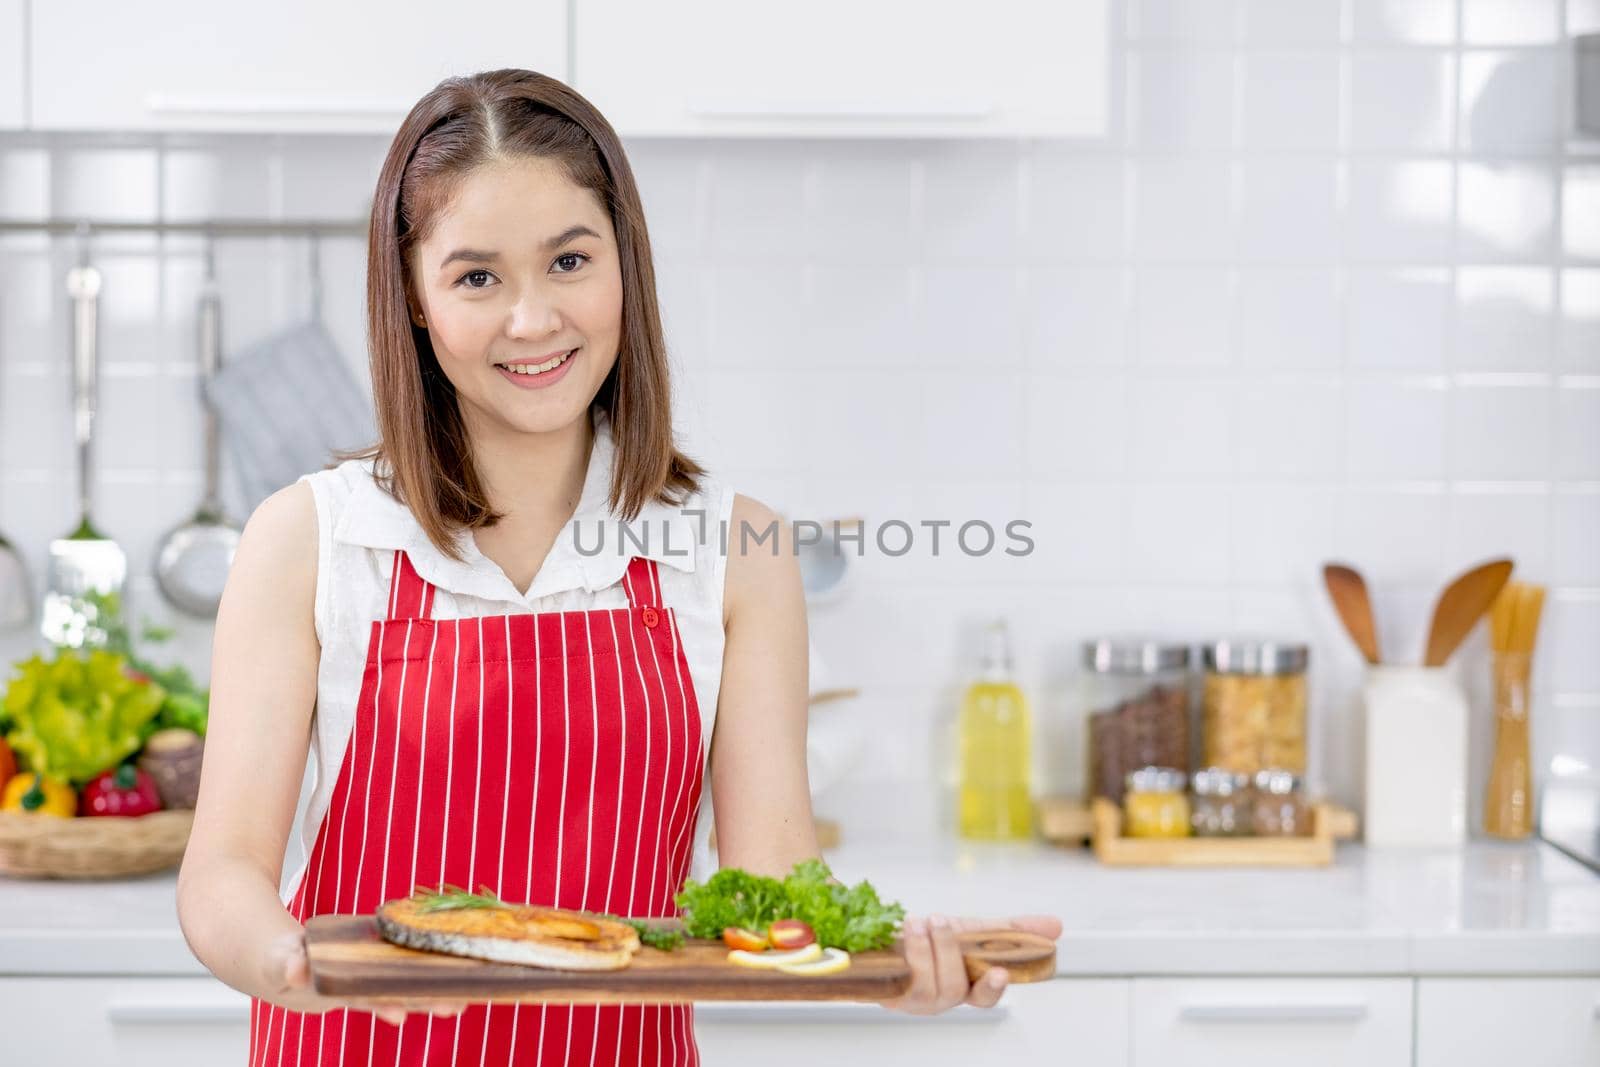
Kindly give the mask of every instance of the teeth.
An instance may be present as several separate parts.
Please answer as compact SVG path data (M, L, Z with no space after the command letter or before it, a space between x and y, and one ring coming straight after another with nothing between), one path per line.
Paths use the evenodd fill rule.
M566 361L575 350L571 350L544 363L538 364L522 364L518 365L506 364L499 365L504 369L519 374L534 374L546 372L554 369Z

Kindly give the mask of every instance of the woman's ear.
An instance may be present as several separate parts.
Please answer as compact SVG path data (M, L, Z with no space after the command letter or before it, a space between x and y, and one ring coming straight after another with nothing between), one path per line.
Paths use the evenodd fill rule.
M426 320L420 309L408 294L407 299L407 304L409 313L414 324L420 328L426 328Z

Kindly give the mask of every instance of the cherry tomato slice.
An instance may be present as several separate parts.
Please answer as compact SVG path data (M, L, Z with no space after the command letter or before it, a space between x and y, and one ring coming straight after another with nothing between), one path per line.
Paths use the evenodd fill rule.
M767 939L774 948L786 950L798 949L814 942L816 938L813 930L806 922L796 919L781 919L769 924Z

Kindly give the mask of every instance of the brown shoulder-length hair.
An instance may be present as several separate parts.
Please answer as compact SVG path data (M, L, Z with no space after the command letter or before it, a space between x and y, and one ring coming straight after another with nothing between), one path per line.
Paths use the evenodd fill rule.
M502 69L446 79L419 100L401 124L381 168L371 212L368 255L367 306L370 363L378 438L377 444L342 458L374 459L381 486L410 509L431 541L445 554L460 559L452 538L457 529L494 525L502 516L492 511L473 459L453 385L439 369L428 332L409 315L410 253L427 238L465 176L480 165L504 159L530 157L555 161L572 182L591 191L610 215L619 252L622 288L621 337L617 361L593 401L609 416L615 447L609 505L625 519L633 519L651 499L676 504L695 489L704 470L676 448L671 422L669 370L656 293L652 256L637 185L623 149L611 125L589 101L557 79L528 70Z

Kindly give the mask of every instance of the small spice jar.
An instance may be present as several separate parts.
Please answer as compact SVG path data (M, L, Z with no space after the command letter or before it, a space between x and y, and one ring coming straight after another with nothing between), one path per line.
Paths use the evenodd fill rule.
M1125 837L1174 838L1189 836L1190 828L1189 803L1184 791L1186 774L1174 768L1148 766L1129 773L1126 778L1123 802Z
M1300 777L1288 770L1270 768L1259 771L1254 778L1255 792L1252 818L1254 833L1263 836L1305 836L1311 833L1310 811L1302 793Z
M1204 764L1251 775L1262 769L1285 769L1302 775L1306 768L1307 669L1310 651L1306 645L1254 640L1216 641L1202 649L1205 670L1202 726L1203 758Z
M1192 782L1191 826L1196 836L1219 837L1247 835L1252 832L1253 816L1248 790L1249 777L1220 768L1212 767L1197 771Z
M1082 648L1082 693L1088 732L1088 790L1090 797L1104 796L1121 803L1128 772L1151 765L1188 771L1190 743L1190 648L1184 644L1137 638L1104 638L1085 642Z

